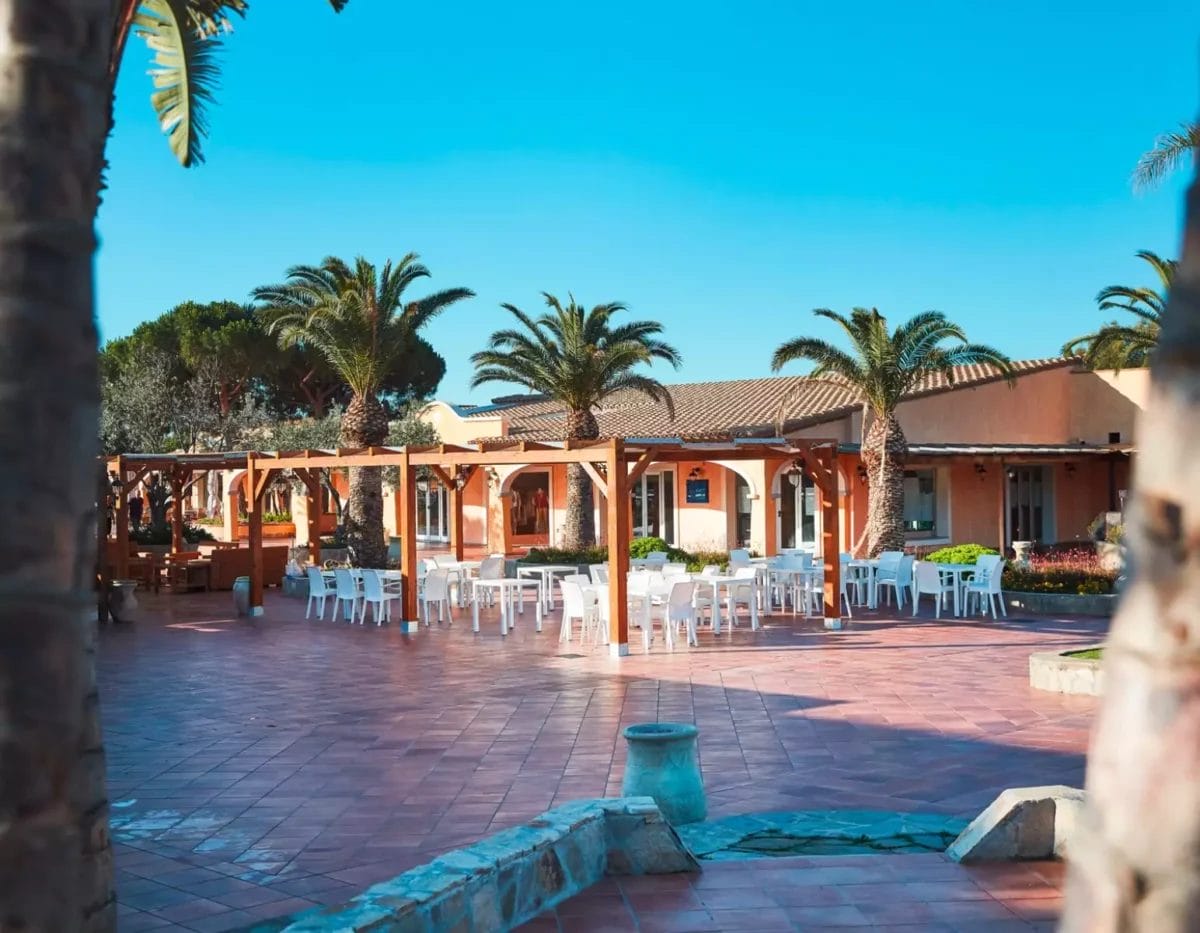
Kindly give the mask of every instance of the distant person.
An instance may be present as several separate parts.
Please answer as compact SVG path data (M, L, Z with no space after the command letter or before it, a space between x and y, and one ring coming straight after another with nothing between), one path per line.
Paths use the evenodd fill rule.
M535 533L540 534L548 533L548 522L549 502L546 490L542 486L538 486L533 495L533 503L535 518Z
M133 529L135 532L139 529L143 516L144 502L139 491L130 497L128 505L130 521Z

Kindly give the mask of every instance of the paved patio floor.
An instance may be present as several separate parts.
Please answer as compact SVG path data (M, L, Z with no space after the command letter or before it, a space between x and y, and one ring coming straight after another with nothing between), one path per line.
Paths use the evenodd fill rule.
M622 725L654 719L695 721L700 727L702 764L713 817L754 811L853 808L974 816L1005 786L1082 782L1083 754L1096 700L1034 692L1027 682L1028 654L1040 648L1094 643L1106 626L1097 620L963 620L870 616L835 634L791 616L769 617L762 631L700 636L701 648L666 653L659 647L616 661L600 650L559 645L556 620L535 634L531 614L504 640L493 613L474 636L465 613L453 624L405 637L396 628L303 620L304 603L269 591L262 619L236 620L229 593L145 597L138 623L103 631L100 666L122 930L224 930L315 905L340 902L362 888L488 833L519 823L564 800L619 793L624 757Z

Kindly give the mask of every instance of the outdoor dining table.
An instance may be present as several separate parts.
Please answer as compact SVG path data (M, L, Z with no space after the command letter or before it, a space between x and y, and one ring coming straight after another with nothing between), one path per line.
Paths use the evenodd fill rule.
M750 585L754 591L754 597L751 601L751 626L756 632L759 628L758 609L758 599L760 591L758 576L752 577L741 577L725 574L708 575L702 574L694 574L691 579L699 586L710 586L712 590L712 615L713 635L721 634L721 614L719 596L721 587L729 588L735 585ZM729 608L730 614L730 633L732 634L735 607L731 604Z
M553 589L555 575L574 574L578 572L578 565L549 564L517 568L517 577L539 577L542 582L542 593L543 605L547 611L553 611L555 604Z
M973 564L954 564L950 563L942 564L935 564L940 573L953 577L953 610L956 617L964 616L965 609L965 601L962 596L966 583L965 576L974 574L978 568Z
M468 584L477 576L482 563L478 560L470 560L450 561L444 558L439 558L437 565L437 569L446 571L448 578L456 579L458 586L458 604L460 608L466 605L467 595L469 588Z
M489 589L497 591L500 611L501 635L506 636L514 621L512 617L514 607L520 615L524 612L523 591L530 587L536 588L535 598L536 632L542 632L543 606L542 582L541 578L517 577L500 578L479 579L473 580L472 620L474 632L479 633L479 605L482 592ZM518 601L516 597L519 593L522 598Z
M785 578L790 582L803 581L808 578L819 577L823 575L823 567L791 567L769 566L767 572L767 599L769 608L773 608L771 601L771 579ZM780 610L784 609L785 598L782 589L780 595ZM809 606L806 598L804 610L805 616L809 615ZM796 601L793 597L793 616L796 612Z
M853 571L847 583L857 586L866 585L866 604L868 608L873 609L877 608L877 593L876 576L879 564L879 559L853 559L843 564L843 568ZM857 604L863 605L860 599Z

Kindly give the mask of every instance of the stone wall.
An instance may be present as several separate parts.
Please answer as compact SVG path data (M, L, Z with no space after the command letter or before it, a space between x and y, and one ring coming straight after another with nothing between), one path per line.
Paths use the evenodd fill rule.
M1101 696L1103 688L1103 669L1100 661L1067 656L1065 652L1038 652L1030 655L1030 685L1037 689L1067 694ZM1082 647L1071 651L1089 650Z
M699 871L699 866L662 815L651 797L583 800L550 810L526 825L503 831L465 848L451 851L427 864L371 887L342 907L307 912L249 928L254 933L283 930L292 933L351 933L386 930L402 933L439 933L450 930L474 933L510 929L599 881L604 875L632 875Z
M1083 595L1056 593L1031 593L1012 591L1007 591L1002 595L1009 611L1033 613L1044 615L1073 615L1110 617L1114 614L1118 597L1114 594L1095 594Z

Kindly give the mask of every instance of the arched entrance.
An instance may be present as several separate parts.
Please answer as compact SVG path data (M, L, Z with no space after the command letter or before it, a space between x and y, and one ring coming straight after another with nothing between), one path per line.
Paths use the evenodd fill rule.
M780 549L802 548L815 551L819 549L822 530L821 519L820 493L812 477L800 462L782 466L773 480L773 496L777 502L777 541Z

